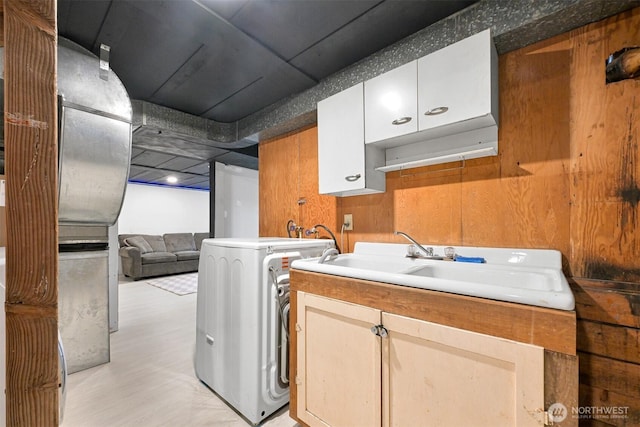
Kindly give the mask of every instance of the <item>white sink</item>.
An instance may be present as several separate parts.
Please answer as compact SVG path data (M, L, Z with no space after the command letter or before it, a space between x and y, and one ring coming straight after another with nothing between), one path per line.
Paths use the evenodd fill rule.
M560 252L553 250L468 247L455 247L456 254L468 257L483 257L487 263L471 263L409 258L405 256L407 245L357 242L353 253L343 254L320 263L318 258L302 259L293 261L292 268L315 272L459 294L565 310L573 310L575 305L574 298L567 281L562 272ZM433 247L436 254L443 253L444 248L440 246L423 245Z

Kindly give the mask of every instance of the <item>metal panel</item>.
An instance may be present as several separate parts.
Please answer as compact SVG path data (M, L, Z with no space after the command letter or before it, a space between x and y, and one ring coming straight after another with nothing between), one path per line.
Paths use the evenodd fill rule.
M132 109L128 94L118 77L109 69L107 79L100 77L100 63L99 59L78 45L63 38L58 39L58 94L63 98L65 105L74 104L82 106L88 111L95 110L119 118L124 121L131 122Z
M130 158L131 138L131 127L130 123L68 107L63 107L62 116L59 181L59 223L82 224L92 223L107 225L114 224L119 215L127 182Z
M108 251L94 251L93 252L61 253L59 257L59 293L58 297L59 311L59 327L67 362L68 372L72 373L108 362L110 358L109 324L108 313Z

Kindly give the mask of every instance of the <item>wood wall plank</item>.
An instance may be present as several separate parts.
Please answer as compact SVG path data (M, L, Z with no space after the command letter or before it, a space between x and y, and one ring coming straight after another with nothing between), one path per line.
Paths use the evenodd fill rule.
M6 329L7 367L6 372L7 426L30 425L59 425L58 395L59 377L57 347L58 257L57 202L57 98L56 49L57 41L55 0L4 0L5 154L7 186L6 312Z
M259 236L280 237L287 237L286 223L290 219L300 223L297 200L298 202L299 156L298 135L294 133L283 137L259 143L259 180L260 186L259 209ZM269 165L268 169L263 165Z
M562 403L570 412L572 407L579 407L579 395L577 383L578 373L578 357L574 355L569 355L545 350L544 365L545 409L555 403ZM560 425L567 426L577 426L579 420L570 417Z
M640 170L638 146L640 130L640 80L628 80L606 85L603 61L612 53L626 46L637 45L640 41L640 15L637 9L583 28L572 33L573 51L571 90L572 125L571 132L572 162L572 205L571 234L573 250L570 255L573 276L597 279L640 282L639 240L635 231L638 225L637 207L638 201L637 193Z
M260 143L259 148L259 175L260 187L259 210L259 236L272 236L287 237L286 223L290 219L307 230L318 224L323 224L335 233L339 230L337 210L337 197L318 195L317 134L317 127L313 126L291 134ZM328 238L329 234L323 231L319 235L324 238Z
M638 407L636 398L626 396L610 391L585 385L580 385L579 394L581 402L589 402L588 406L600 408L606 408L617 407L619 412L624 412L618 416L607 416L602 414L598 415L583 414L580 420L580 425L591 425L589 422L593 420L603 424L621 427L628 427L640 425L640 407Z
M637 364L640 371L640 329L631 328L588 321L583 319L578 323L577 346L578 350L636 364Z
M574 279L570 282L576 303L576 310L578 318L582 319L634 328L640 328L640 284L628 284L620 282L600 281L581 279Z
M582 352L578 352L579 360L580 384L598 388L635 399L636 403L640 398L640 365L633 363L619 361L610 358ZM633 407L638 408L637 404Z
M300 222L307 230L313 227L317 224L322 224L332 230L338 239L337 233L339 220L337 213L338 198L332 196L320 195L318 185L318 166L317 155L318 145L317 127L313 126L301 131L298 135L298 142L300 153L299 169L300 167L298 198L303 202L299 206L299 214ZM326 231L320 229L320 236L326 238L330 237Z

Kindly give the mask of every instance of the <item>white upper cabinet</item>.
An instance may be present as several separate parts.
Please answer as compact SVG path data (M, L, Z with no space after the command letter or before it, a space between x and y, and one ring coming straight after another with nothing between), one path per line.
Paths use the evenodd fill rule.
M488 29L433 53L365 82L365 136L367 144L381 147L385 152L385 164L376 170L385 172L434 164L498 155L498 57L492 40L491 31ZM407 122L403 125L393 124Z
M418 127L420 131L431 130L454 125L457 133L497 124L498 111L497 82L497 55L493 46L490 29L479 33L426 56L418 60ZM448 133L445 128L441 134Z
M384 165L384 152L376 147L365 147L364 138L364 115L363 82L356 85L319 102L317 107L318 129L318 156L319 178L319 193L340 196L385 192L385 174L374 169Z
M414 133L418 130L417 105L417 61L413 61L365 82L365 143L373 143L408 134Z
M389 171L498 155L498 57L492 38L491 31L488 29L357 85L318 103L320 188L320 193L344 196L384 191L384 178L378 174Z

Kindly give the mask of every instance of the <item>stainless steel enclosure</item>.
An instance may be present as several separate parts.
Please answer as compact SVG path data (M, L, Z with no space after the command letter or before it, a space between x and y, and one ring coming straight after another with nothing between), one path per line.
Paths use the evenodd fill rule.
M127 137L131 135L131 127L130 123L86 111L62 104L59 155L60 159L59 182L59 223L99 224L110 225L116 222L120 211L127 182L130 157L130 147L127 143Z
M72 252L60 253L59 260L59 326L62 338L67 364L67 373L72 373L110 361L110 346L108 322L108 287L106 286L108 274L108 253L105 249L100 251Z
M72 373L110 361L108 227L116 222L120 212L128 179L131 150L131 129L132 107L126 90L116 75L99 58L68 40L60 38L58 50L59 136L59 249L59 327L67 362L68 372Z
M119 216L127 183L131 153L131 129L132 107L126 90L116 75L94 55L68 40L60 38L58 49L58 89L60 102L59 199L59 224L113 225Z

